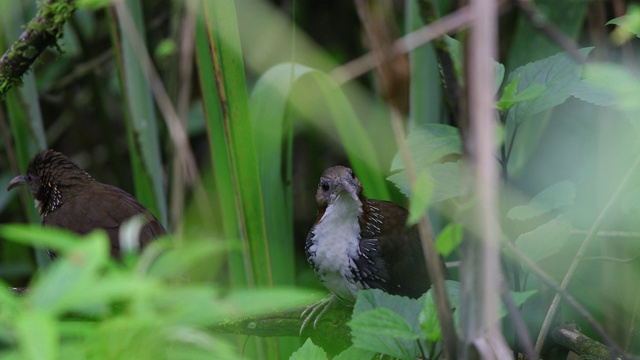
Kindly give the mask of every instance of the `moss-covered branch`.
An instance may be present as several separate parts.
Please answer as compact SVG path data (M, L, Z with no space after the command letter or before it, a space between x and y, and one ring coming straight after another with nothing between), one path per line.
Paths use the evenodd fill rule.
M29 69L41 53L49 46L56 46L57 39L61 37L64 24L72 15L76 9L75 0L46 0L39 4L39 9L36 15L26 26L26 28L19 38L13 44L0 58L0 98L4 96L8 90L15 86L21 85L23 76Z
M609 349L604 345L594 340L589 338L580 332L576 324L565 324L557 327L551 332L551 337L557 344L561 345L574 352L585 359L603 359L603 360L612 358Z

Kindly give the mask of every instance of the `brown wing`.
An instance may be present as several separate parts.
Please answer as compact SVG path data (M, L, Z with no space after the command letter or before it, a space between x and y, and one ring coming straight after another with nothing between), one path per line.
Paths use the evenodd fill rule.
M65 199L62 206L48 215L42 224L65 228L81 234L85 234L100 227L106 231L110 239L112 256L119 258L120 254L119 229L124 221L135 215L143 213L149 222L142 229L140 235L140 244L142 248L152 240L166 233L163 227L153 215L130 194L116 187L95 182L93 186L89 187L70 199Z
M387 279L383 289L389 293L417 298L427 291L430 285L419 235L416 227L406 227L408 212L405 208L391 202L383 201L368 202L370 216L378 219L378 225L371 228L367 231L362 232L368 237L376 239L382 261L386 264L387 274Z

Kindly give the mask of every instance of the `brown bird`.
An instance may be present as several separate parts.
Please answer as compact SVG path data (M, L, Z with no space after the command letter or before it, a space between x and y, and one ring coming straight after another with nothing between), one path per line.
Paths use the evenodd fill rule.
M47 150L37 154L31 159L26 174L17 176L9 182L7 190L26 183L38 209L43 225L60 227L81 234L100 228L105 230L110 238L111 254L115 259L121 256L121 247L119 237L119 229L123 222L135 215L142 214L147 222L141 230L139 240L141 249L152 240L167 232L153 214L131 195L118 187L98 182L61 153L51 150ZM53 259L56 254L48 253Z
M416 298L426 292L430 285L419 235L417 228L406 226L408 211L399 205L386 201L369 199L363 195L363 188L351 169L343 166L336 166L326 169L322 175L317 189L316 200L319 206L316 220L307 237L305 249L308 261L323 284L333 295L316 305L309 307L305 313L309 313L303 324L303 328L314 314L321 310L314 323L328 308L334 296L347 303L353 303L360 289L380 289L388 293Z

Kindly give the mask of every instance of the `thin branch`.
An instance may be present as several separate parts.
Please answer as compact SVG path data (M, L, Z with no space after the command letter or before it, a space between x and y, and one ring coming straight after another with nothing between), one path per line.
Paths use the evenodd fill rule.
M629 169L629 170L604 207L593 224L589 232L575 256L560 286L561 291L565 291L567 287L590 244L597 234L600 227L615 203L617 203L631 179L633 174L637 171L640 166L640 156L637 156L634 162ZM536 344L536 351L540 352L551 326L559 305L560 297L559 292L554 298L542 325Z
M12 87L21 85L23 76L30 68L43 51L50 46L56 46L57 39L62 36L63 26L76 10L76 5L74 0L47 0L39 4L39 9L36 15L26 26L27 27L15 43L4 53L0 59L0 98L4 96Z
M478 204L472 216L479 229L478 239L465 239L462 260L461 326L465 328L463 336L463 357L476 350L485 359L505 359L510 357L511 352L501 332L498 312L503 275L500 266L500 224L498 214L498 194L499 170L495 160L494 146L497 122L495 120L495 101L493 95L493 84L495 76L494 59L497 53L497 38L498 2L494 0L471 0L470 5L474 20L467 46L468 51L466 55L467 113L466 121L469 125L468 151L466 154L471 160L474 183L474 195L477 199Z
M445 277L444 270L441 265L441 261L435 249L432 229L427 213L421 217L417 225L421 240L428 274L432 284L438 319L442 330L443 347L447 358L452 359L456 358L458 339L456 332L451 309L444 282ZM391 81L389 72L385 72L381 68L386 60L392 58L387 54L394 53L394 49L383 48L379 40L374 38L375 34L367 20L364 0L355 0L359 13L368 35L372 49L371 53L378 60L374 63L378 68L383 89L388 89ZM409 181L410 188L414 188L417 176L407 143L402 117L394 106L390 106L390 115L393 132L401 154Z
M519 343L524 348L524 352L529 359L537 359L538 357L534 350L534 347L525 321L520 311L513 300L508 284L504 281L501 282L501 298L511 318L511 322L514 326L515 332ZM514 345L514 354L518 349ZM513 358L517 358L517 354Z
M418 228L422 243L423 250L426 261L427 269L434 293L434 300L436 304L437 315L442 331L443 347L447 359L456 359L458 340L453 319L451 307L448 298L444 281L445 275L440 264L440 260L434 245L432 228L427 214L423 215L418 223ZM405 132L400 115L391 107L391 119L393 131L405 166L410 186L413 189L416 185L416 180L417 176L406 140Z
M425 26L393 42L388 52L385 52L382 57L377 57L373 52L366 54L343 65L333 70L330 74L333 79L339 84L345 83L381 65L382 63L387 62L398 56L409 52L416 48L444 35L467 28L473 19L473 15L468 6L465 6L433 23Z
M524 254L514 245L505 241L503 244L507 253L519 261L541 280L546 285L556 291L556 297L561 297L583 317L603 339L608 346L617 352L621 352L620 348L606 332L586 308L585 308L558 283L535 263ZM537 352L540 350L534 350Z

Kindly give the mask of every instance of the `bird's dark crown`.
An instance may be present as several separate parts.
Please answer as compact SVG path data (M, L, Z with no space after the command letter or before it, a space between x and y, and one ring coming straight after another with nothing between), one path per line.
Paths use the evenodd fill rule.
M75 187L83 185L93 181L92 177L61 153L51 150L46 150L35 155L30 162L26 173L13 179L9 185L9 189L15 186L23 184L27 184L33 197L38 203L40 213L43 217L60 206L64 200L65 196L69 196L69 191Z

